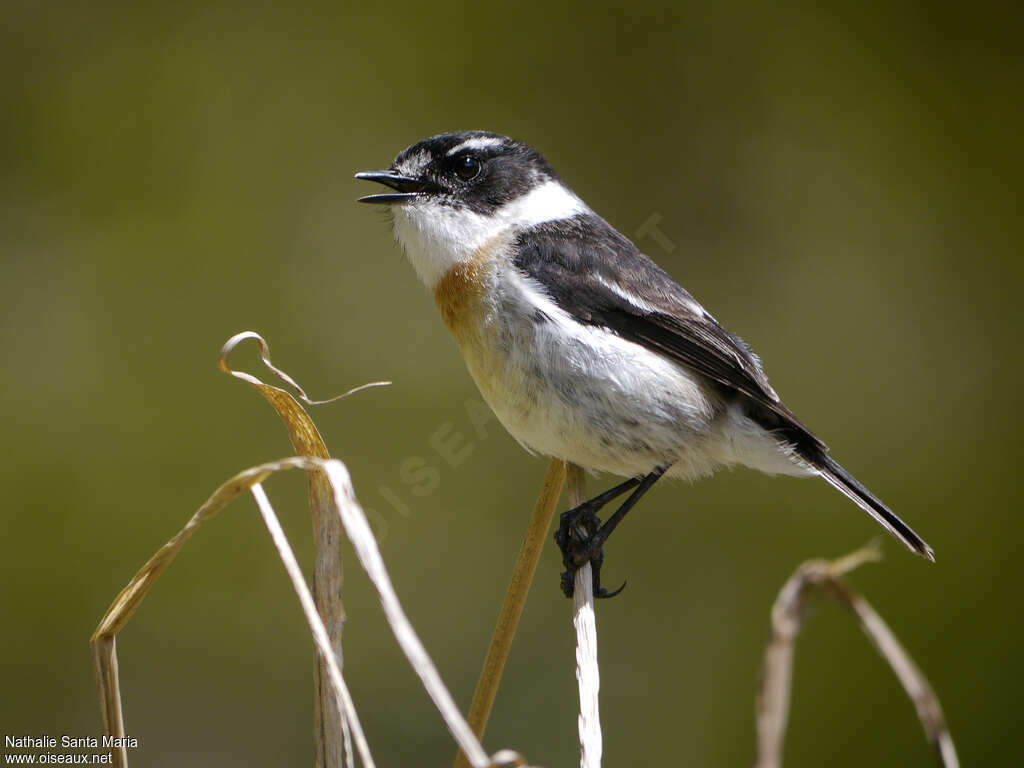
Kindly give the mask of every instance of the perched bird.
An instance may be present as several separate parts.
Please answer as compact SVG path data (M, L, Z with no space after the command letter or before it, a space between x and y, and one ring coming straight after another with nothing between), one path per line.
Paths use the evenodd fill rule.
M491 132L463 131L426 138L401 152L387 170L358 173L355 178L381 183L393 191L359 199L391 208L395 237L433 297L483 397L507 430L528 450L629 479L562 515L556 536L566 567L561 586L571 595L575 570L587 561L594 562L596 595L611 596L598 582L604 542L629 509L664 474L693 480L725 466L742 465L771 474L819 476L863 509L912 551L933 561L932 549L881 501L830 456L826 447L782 402L769 383L759 359L741 339L725 330L688 292L589 207L559 177L540 153L524 143ZM630 495L602 526L595 514L606 504L629 491Z

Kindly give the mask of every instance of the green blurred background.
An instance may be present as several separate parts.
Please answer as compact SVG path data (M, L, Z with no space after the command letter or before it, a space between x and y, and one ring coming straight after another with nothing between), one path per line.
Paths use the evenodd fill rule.
M385 215L354 203L366 190L351 174L384 166L410 142L446 130L483 127L535 143L583 198L631 238L653 214L670 247L649 236L637 242L764 357L775 387L839 458L932 543L939 563L929 566L885 538L886 559L851 578L887 618L939 692L965 765L1003 765L1020 758L1019 489L1021 62L1019 23L1011 6L841 3L830 9L751 3L602 6L373 3L4 3L0 36L0 334L4 423L0 732L96 735L100 724L87 640L111 598L214 488L238 469L291 452L281 424L256 392L216 371L217 349L236 330L260 330L280 363L319 398L377 378L396 383L314 411L329 448L349 465L404 604L462 707L467 706L545 462L528 456L491 420L480 435L466 408L481 401L431 302L392 242ZM696 484L658 487L610 544L606 578L630 587L599 610L606 765L749 764L753 748L753 703L770 606L781 584L804 558L845 554L880 532L868 518L824 484L735 472ZM137 766L309 765L312 760L311 640L252 502L242 499L204 529L161 581L120 638L122 682ZM930 765L932 760L910 705L854 624L834 605L821 605L799 644L787 761L790 766ZM514 747L542 766L576 762L576 700L569 604L558 591L559 556L546 551L486 737L487 748ZM349 555L346 574L346 673L380 765L447 765L454 749L429 701L392 641L365 578ZM293 475L267 486L305 563L311 555L303 478ZM472 449L452 467L431 444L457 431ZM411 484L402 464L418 458L436 472L427 487ZM255 353L246 348L235 360L254 371Z

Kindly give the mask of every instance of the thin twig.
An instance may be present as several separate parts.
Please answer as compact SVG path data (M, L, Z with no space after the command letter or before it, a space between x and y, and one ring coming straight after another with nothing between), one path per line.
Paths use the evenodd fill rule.
M573 622L577 637L576 658L576 675L578 682L580 704L578 727L581 750L580 768L600 768L602 756L602 737L599 712L599 697L600 679L597 655L597 634L593 587L592 565L588 562L575 573L574 591ZM571 463L567 468L569 508L575 508L586 500L586 482L583 468Z
M803 626L808 602L813 593L832 595L851 611L882 657L890 666L914 704L927 737L936 753L940 765L946 768L958 768L958 758L937 697L925 678L887 626L865 599L851 590L840 577L863 563L881 558L876 546L868 546L835 561L811 560L800 566L782 588L771 612L772 634L765 651L762 682L757 701L757 751L754 768L780 768L789 709L795 641Z
M565 479L565 465L559 459L552 459L549 463L539 495L519 552L469 712L468 721L477 737L482 739L500 682L503 670L550 526ZM466 756L461 752L456 756L455 768L467 768Z

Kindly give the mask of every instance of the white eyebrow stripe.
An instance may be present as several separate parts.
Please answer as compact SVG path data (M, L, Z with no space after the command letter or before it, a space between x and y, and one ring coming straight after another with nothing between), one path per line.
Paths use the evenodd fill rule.
M503 144L503 139L496 137L473 137L455 146L446 153L447 156L451 156L465 149L482 149Z

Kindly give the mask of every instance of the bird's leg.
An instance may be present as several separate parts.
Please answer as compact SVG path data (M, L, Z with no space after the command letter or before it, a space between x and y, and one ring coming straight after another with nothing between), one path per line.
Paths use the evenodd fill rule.
M555 540L561 550L566 571L561 574L562 591L569 597L574 593L574 573L588 561L592 564L595 597L602 598L612 597L619 593L625 585L610 593L600 585L600 571L604 556L603 545L615 528L636 503L665 472L669 465L657 467L647 475L630 479L562 514L559 527L555 534ZM595 513L606 504L629 490L633 491L603 526Z
M559 527L553 537L565 556L567 546L573 541L586 541L600 529L601 523L596 514L601 509L611 501L637 486L641 481L642 477L633 477L561 514ZM587 562L585 558L580 564Z

